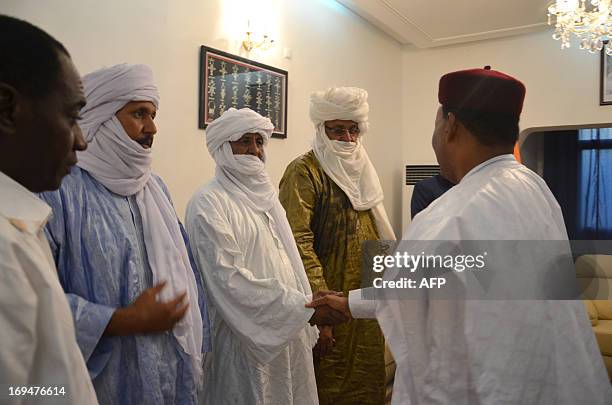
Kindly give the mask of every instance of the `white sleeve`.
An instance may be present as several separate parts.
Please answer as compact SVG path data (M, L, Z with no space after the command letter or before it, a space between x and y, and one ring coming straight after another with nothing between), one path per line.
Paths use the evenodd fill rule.
M362 299L362 289L357 290L353 290L349 292L348 302L352 317L358 319L375 319L376 315L377 301L373 299Z
M27 278L23 268L10 257L3 256L3 261L0 265L0 326L0 343L0 375L2 382L8 385L29 385L34 363L34 357L36 353L38 299L36 294Z

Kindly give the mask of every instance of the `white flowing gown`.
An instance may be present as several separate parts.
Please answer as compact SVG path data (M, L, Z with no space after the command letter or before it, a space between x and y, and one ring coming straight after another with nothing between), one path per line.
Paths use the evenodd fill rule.
M204 404L318 404L316 385L311 349L316 342L316 330L307 323L314 310L303 307L310 299L310 291L305 291L290 261L279 235L277 224L268 212L257 212L239 198L233 197L214 179L194 194L187 208L186 225L195 256L202 272L209 300L212 342L212 352L206 355L204 374Z

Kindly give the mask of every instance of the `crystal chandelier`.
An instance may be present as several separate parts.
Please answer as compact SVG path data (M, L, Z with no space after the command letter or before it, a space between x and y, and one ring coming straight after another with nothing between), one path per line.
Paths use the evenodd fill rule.
M605 47L606 53L612 56L612 44L605 44L612 32L612 23L611 6L612 0L556 0L554 4L550 5L548 9L548 24L552 25L553 16L555 23L555 30L553 34L553 39L561 41L561 49L570 48L570 35L573 33L580 40L580 49L585 49L592 53L600 51Z

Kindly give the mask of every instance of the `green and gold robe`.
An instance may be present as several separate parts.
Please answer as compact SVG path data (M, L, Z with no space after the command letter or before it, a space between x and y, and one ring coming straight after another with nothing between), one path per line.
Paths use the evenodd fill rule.
M313 292L323 289L341 291L348 297L348 291L361 288L362 246L363 241L380 239L371 210L361 211L354 210L349 199L324 171L312 150L289 163L280 184L280 200L286 211ZM331 353L322 358L315 357L315 370L320 404L383 404L385 395L385 373L384 338L376 320L353 320L333 328L333 333L336 343Z

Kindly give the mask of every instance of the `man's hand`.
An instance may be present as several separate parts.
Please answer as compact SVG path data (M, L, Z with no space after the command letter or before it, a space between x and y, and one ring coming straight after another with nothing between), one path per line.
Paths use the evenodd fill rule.
M331 294L326 295L315 299L310 303L306 304L306 307L318 309L328 307L340 313L347 318L350 319L351 317L350 309L348 303L348 298Z
M156 333L171 330L177 322L181 320L185 315L189 304L185 301L187 293L180 294L173 299L167 302L161 302L157 300L157 297L166 284L165 281L142 292L132 304L126 307L117 309L112 316L104 334L108 336L120 336L144 333Z
M343 296L343 293L341 292L332 291L328 290L318 290L313 296L313 300L320 298L321 298L328 295Z
M315 312L310 319L309 322L310 325L324 326L328 326L335 325L346 322L350 319L340 312L326 305L321 304L315 308ZM309 307L313 303L308 303L305 307Z
M319 332L319 337L317 342L313 349L313 353L315 357L323 357L330 353L335 344L335 340L333 337L333 330L332 326L318 326Z

